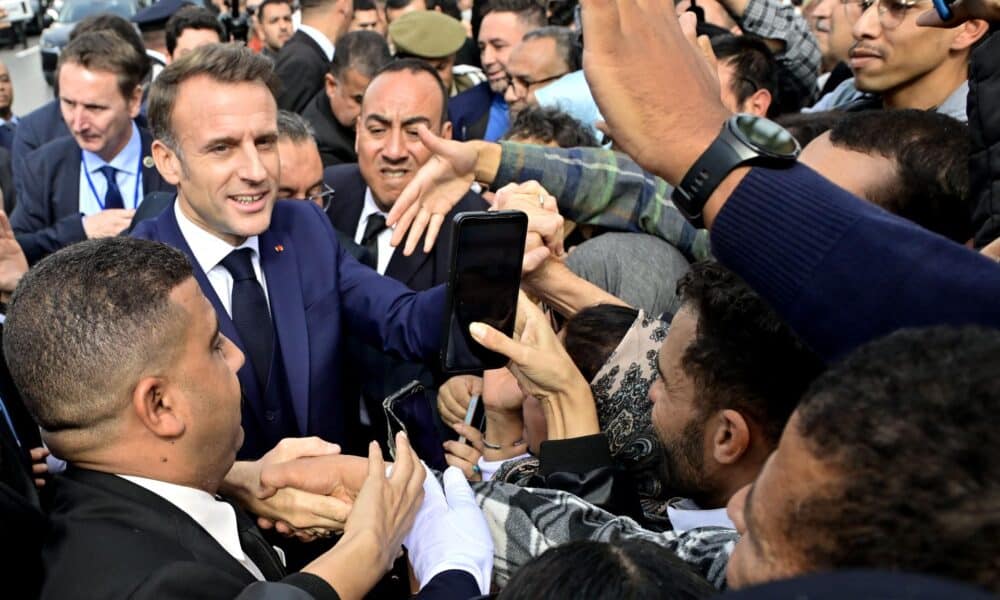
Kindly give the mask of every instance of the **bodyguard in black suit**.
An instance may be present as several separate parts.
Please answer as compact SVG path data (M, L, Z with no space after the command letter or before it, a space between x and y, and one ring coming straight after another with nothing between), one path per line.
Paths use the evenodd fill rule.
M460 212L488 210L489 204L479 195L470 191L460 200L446 217L436 244L429 255L420 246L409 256L405 256L401 248L394 252L383 274L397 280L418 291L431 288L447 281L450 265L452 217ZM327 168L324 172L324 182L335 191L334 199L327 212L335 229L353 238L358 229L368 187L357 164L344 164Z
M323 89L324 79L334 55L334 44L349 28L353 7L352 0L303 0L299 3L302 19L299 29L280 50L275 66L275 72L281 83L282 89L278 97L278 108L301 114L311 99Z
M236 374L245 357L220 331L215 309L202 293L186 255L161 243L122 237L81 242L58 253L24 276L7 314L5 346L13 379L23 392L29 409L45 430L45 440L73 465L54 479L55 497L44 552L43 598L338 598L337 589L350 598L363 595L390 566L415 512L419 538L405 538L429 598L468 598L488 585L492 550L486 524L464 479L446 500L435 478L423 470L403 435L397 438L397 460L388 478L378 450L370 451L369 462L356 458L342 469L342 482L366 509L350 511L339 545L309 565L307 573L286 575L276 552L265 542L251 518L216 494L241 484L248 490L260 485L260 465L245 463L234 470L234 454L242 441L240 384ZM452 549L439 541L456 529L480 533ZM44 360L55 353L67 356L62 362ZM428 490L427 499L419 500L420 488ZM485 546L469 554L469 545Z
M150 151L151 138L134 124L133 120L139 113L142 95L141 82L146 70L146 59L136 48L119 37L101 32L89 32L76 37L61 53L57 73L63 118L72 135L49 142L28 156L16 210L10 220L30 263L60 248L87 238L115 235L127 228L132 214L146 192L170 189L153 167Z
M359 163L330 167L324 173L324 182L336 192L328 211L333 227L364 247L366 254L360 261L415 290L424 290L447 281L451 248L451 216L457 212L483 210L489 206L482 198L470 191L446 218L437 244L429 254L420 248L407 257L401 248L393 249L387 244L392 232L385 227L385 216L415 172L430 158L430 152L416 137L415 128L422 124L443 137L450 137L450 125L444 122L445 90L437 73L422 60L404 59L391 63L372 79L365 94L357 127ZM377 432L383 430L382 400L412 380L419 378L432 395L441 375L421 363L410 362L382 353L368 345L359 344L353 355L363 376L359 382L372 429Z
M323 166L357 162L355 123L361 110L361 99L372 77L391 57L387 43L381 35L370 31L353 31L339 38L336 52L329 71L325 76L325 84L310 102L302 114L312 127Z

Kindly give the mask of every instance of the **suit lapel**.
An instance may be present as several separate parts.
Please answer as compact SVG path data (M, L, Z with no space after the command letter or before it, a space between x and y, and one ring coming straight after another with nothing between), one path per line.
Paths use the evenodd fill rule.
M160 231L162 241L180 250L186 254L192 266L195 278L205 296L209 299L215 310L219 320L220 331L242 349L244 346L232 320L219 299L205 272L203 272L181 232L171 203L157 219L157 225ZM259 397L260 393L250 362L246 361L242 368L238 371L238 376L241 386L248 396ZM248 404L259 421L263 419L263 415L259 413L260 408L256 402L243 402L244 410Z
M158 495L138 485L114 475L93 471L72 468L64 475L89 487L98 488L108 495L111 502L121 503L126 502L135 506L132 510L144 512L150 511L155 514L155 518L144 519L149 528L154 530L171 523L167 533L176 535L178 542L194 555L196 560L225 570L237 578L251 583L254 579L253 575L231 555L198 523L186 513L170 502Z
M405 256L401 248L397 248L394 252L388 264L384 275L401 282L412 288L410 280L420 269L428 259L430 255L419 249L409 256Z
M259 240L261 267L266 279L269 301L290 391L297 424L303 436L309 431L309 348L304 306L295 245L285 232L268 230L261 234Z

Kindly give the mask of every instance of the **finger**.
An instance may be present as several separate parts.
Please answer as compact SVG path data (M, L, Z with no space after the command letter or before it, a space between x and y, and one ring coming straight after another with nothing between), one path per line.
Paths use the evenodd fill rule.
M550 250L545 246L533 249L525 253L522 264L522 274L529 274L541 267L551 254Z
M432 214L429 221L425 235L424 248L424 253L430 253L433 249L434 245L442 227L444 220L444 215L436 214Z
M431 213L425 207L421 207L415 218L410 226L410 230L407 236L406 244L404 250L404 256L411 256L417 247L422 236L430 220Z
M526 361L528 350L518 343L501 332L484 323L475 322L469 325L469 332L476 341L487 349L500 353L515 362L521 362Z
M399 218L398 222L393 226L393 234L390 243L393 247L397 247L401 245L412 223L422 208L419 202L414 202ZM404 191L408 190L413 183L412 181ZM394 207L399 205L397 199L397 203Z
M35 487L40 489L42 488L46 485L46 481L44 479L36 478L34 480Z
M479 506L476 501L475 494L469 485L462 473L453 468L447 468L443 475L443 482L444 494L449 507L459 510L480 512Z
M300 438L286 438L280 441L275 448L275 454L274 458L279 462L283 462L303 457L311 457L335 454L339 453L340 449L339 445L332 443L315 436Z
M380 481L384 481L386 476L385 469L385 464L382 455L381 449L377 442L373 441L369 443L368 466L368 476L365 483L366 486L371 480ZM397 445L399 438L397 434Z
M29 453L32 461L39 461L43 460L49 456L50 452L47 448L43 447L38 447L30 449Z
M422 144L433 153L447 157L453 154L445 140L431 131L425 124L422 123L417 125L417 134Z
M32 463L32 473L36 475L41 475L47 473L49 469L47 463L41 462L43 463Z
M263 517L258 517L257 522L258 527L264 530L268 530L274 527L275 525L274 521Z
M459 443L455 441L448 441L443 443L446 451L452 455L472 464L476 463L479 457L479 453L474 448L463 443Z
M396 444L396 459L392 468L392 472L389 478L392 483L400 483L408 481L414 469L414 459L408 439L407 435L402 431L397 433L395 438Z
M0 211L0 238L5 239L14 239L14 233L9 221L9 219L5 212Z
M471 444L475 446L476 442L480 440L483 434L476 427L466 424L463 422L458 422L451 427L461 436L466 437L466 443Z

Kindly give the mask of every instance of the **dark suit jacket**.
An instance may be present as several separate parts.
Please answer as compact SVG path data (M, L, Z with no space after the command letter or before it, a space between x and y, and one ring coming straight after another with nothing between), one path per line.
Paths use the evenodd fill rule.
M29 262L33 264L45 256L65 246L86 239L79 210L79 185L81 158L81 151L73 137L63 137L46 144L29 155L26 170L27 177L18 196L18 204L10 220ZM173 191L174 187L164 181L155 167L142 165L142 195L157 191ZM147 131L140 129L143 156L149 156L152 139Z
M349 412L340 398L343 361L349 350L340 343L345 333L350 333L386 351L415 360L435 360L441 344L444 285L418 294L389 278L383 278L346 253L339 243L327 217L312 202L280 201L274 206L270 228L260 235L261 267L265 275L272 316L290 389L291 403L299 432L343 444L357 416L348 421ZM259 457L279 440L256 439L253 433L263 421L262 395L248 362L238 374L248 401L242 418L247 435L240 456ZM165 242L192 256L190 248L182 236L172 209L167 209L156 219L144 221L134 229L132 236ZM217 310L222 332L241 348L246 348L203 271L195 265L195 276L205 294Z
M357 155L355 149L355 129L342 126L331 111L328 97L324 89L321 89L308 104L302 115L312 125L321 159L324 167L345 163L353 163L357 161Z
M12 160L11 153L6 148L0 148L0 190L3 194L3 208L7 215L11 215L16 205L16 191L13 179L12 170Z
M8 151L10 151L13 145L16 126L10 123L6 123L0 126L0 146Z
M480 196L470 191L459 202L445 218L436 243L430 254L425 253L421 246L409 258L400 251L395 251L386 268L385 275L403 283L414 290L423 290L447 282L451 249L452 217L459 212L488 210L489 204ZM367 186L356 163L332 166L324 170L324 182L336 191L328 212L331 223L336 229L353 238L356 232L363 207Z
M488 80L449 99L448 106L449 119L453 127L453 138L459 141L482 139L485 135L489 119L490 106L493 96Z
M42 598L128 598L157 600L184 599L258 598L298 600L339 598L333 588L316 576L300 573L286 576L279 582L259 582L229 554L191 517L160 496L114 475L81 469L71 468L56 478L56 503L51 515L51 535L47 540L44 555L46 575ZM475 582L469 574L448 571L433 579L422 598L468 598L477 594ZM241 530L256 527L237 507L237 523Z
M421 381L427 390L427 405L420 410L425 410L430 422L434 423L436 388L443 379L437 358L431 363L408 361L384 354L368 345L360 344L351 356L357 367L356 371L365 375L358 383L372 422L372 429L379 433L384 430L384 417L382 400L415 379ZM420 247L409 258L399 250L394 253L387 266L385 276L398 280L414 290L422 290L447 282L450 266L452 219L457 212L486 210L488 205L480 195L468 192L446 217L436 244L429 255ZM344 235L353 238L358 226L367 188L357 164L345 164L327 168L324 173L324 182L337 192L327 212L334 227ZM411 437L423 459L433 466L439 455L428 451L441 447L433 428L424 428L422 438L420 427L410 431Z
M25 116L21 117L15 131L11 149L14 182L19 191L24 182L27 156L36 149L49 142L58 138L70 135L70 131L63 121L58 98L43 105Z
M277 100L279 108L301 114L311 99L324 87L324 78L330 67L330 63L322 49L310 36L298 30L281 49L275 64L275 72L281 82L282 88Z

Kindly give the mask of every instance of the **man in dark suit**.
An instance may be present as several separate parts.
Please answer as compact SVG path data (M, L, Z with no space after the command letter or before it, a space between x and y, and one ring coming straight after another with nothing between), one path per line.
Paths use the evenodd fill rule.
M357 143L359 163L333 166L325 171L324 180L335 193L328 211L332 225L366 250L363 263L415 290L425 290L448 281L452 215L462 211L486 210L489 206L482 197L469 191L445 219L439 244L428 254L421 248L409 256L389 245L392 233L385 225L385 218L401 191L430 156L430 152L413 133L413 128L422 123L442 137L450 138L451 126L445 120L446 89L436 71L423 60L403 59L390 63L374 77L365 94L358 125ZM351 354L366 375L360 382L369 422L375 431L384 430L381 401L411 380L420 379L431 392L437 387L433 371L421 363L386 355L375 348L364 346Z
M339 340L349 331L387 351L412 359L434 360L439 352L445 293L443 286L417 294L392 279L382 278L346 254L321 210L309 202L275 201L279 166L276 108L267 82L272 81L270 62L241 47L207 46L168 66L154 84L150 96L150 120L158 127L152 153L164 178L179 187L177 202L156 219L139 224L132 235L166 242L186 252L198 266L195 276L218 311L223 332L250 356L239 375L248 400L243 422L248 435L240 456L256 458L285 436L308 434L343 444L357 419L340 400L345 349ZM234 68L242 83L221 83L234 76Z
M127 228L132 215L146 192L171 189L154 168L150 155L151 137L132 122L139 112L146 59L120 37L92 31L78 37L61 52L57 73L63 118L73 136L54 140L31 154L26 162L26 175L11 222L31 264L59 248L85 239L115 235Z
M337 49L329 71L325 76L325 86L309 103L302 115L311 124L324 167L344 163L352 163L358 161L355 149L355 124L361 109L361 100L372 77L391 57L387 43L383 37L371 31L354 31L346 34L338 40Z
M482 66L488 80L453 97L448 106L450 120L453 126L455 140L463 141L474 139L497 141L507 129L509 122L508 107L503 97L508 85L506 66L511 50L519 44L526 33L547 24L543 5L533 0L495 0L488 5L479 30L478 37Z
M51 141L64 136L69 136L70 132L62 117L58 97L21 118L15 130L12 149L12 168L15 187L20 191L26 176L26 159L30 153ZM75 26L69 37L69 42L86 32L103 31L117 35L130 44L140 53L144 53L144 46L139 34L128 20L110 13L100 13L86 18ZM137 126L142 127L146 125L144 117L140 114L136 119ZM143 81L148 77L149 65L147 60Z
M492 549L488 530L469 487L452 473L447 498L434 476L424 470L402 434L396 460L390 475L374 443L369 449L368 471L362 478L345 471L342 482L358 501L343 518L343 535L338 544L294 575L286 575L278 555L243 511L217 495L232 476L235 456L242 440L239 369L245 357L221 332L217 312L202 293L186 255L163 244L122 237L86 241L53 255L26 275L11 302L3 341L12 376L34 418L43 426L45 441L72 465L53 480L54 500L43 555L45 575L41 598L359 598L387 571L403 543L407 543L426 598L466 598L489 587L485 552L439 543L453 529L478 532L465 541ZM67 356L59 362L46 359L54 353ZM257 465L257 486L264 465Z
M300 5L302 20L298 30L282 48L273 69L281 82L281 89L277 99L279 108L301 114L313 97L323 89L325 78L334 55L334 44L349 28L353 10L352 0L301 0Z

